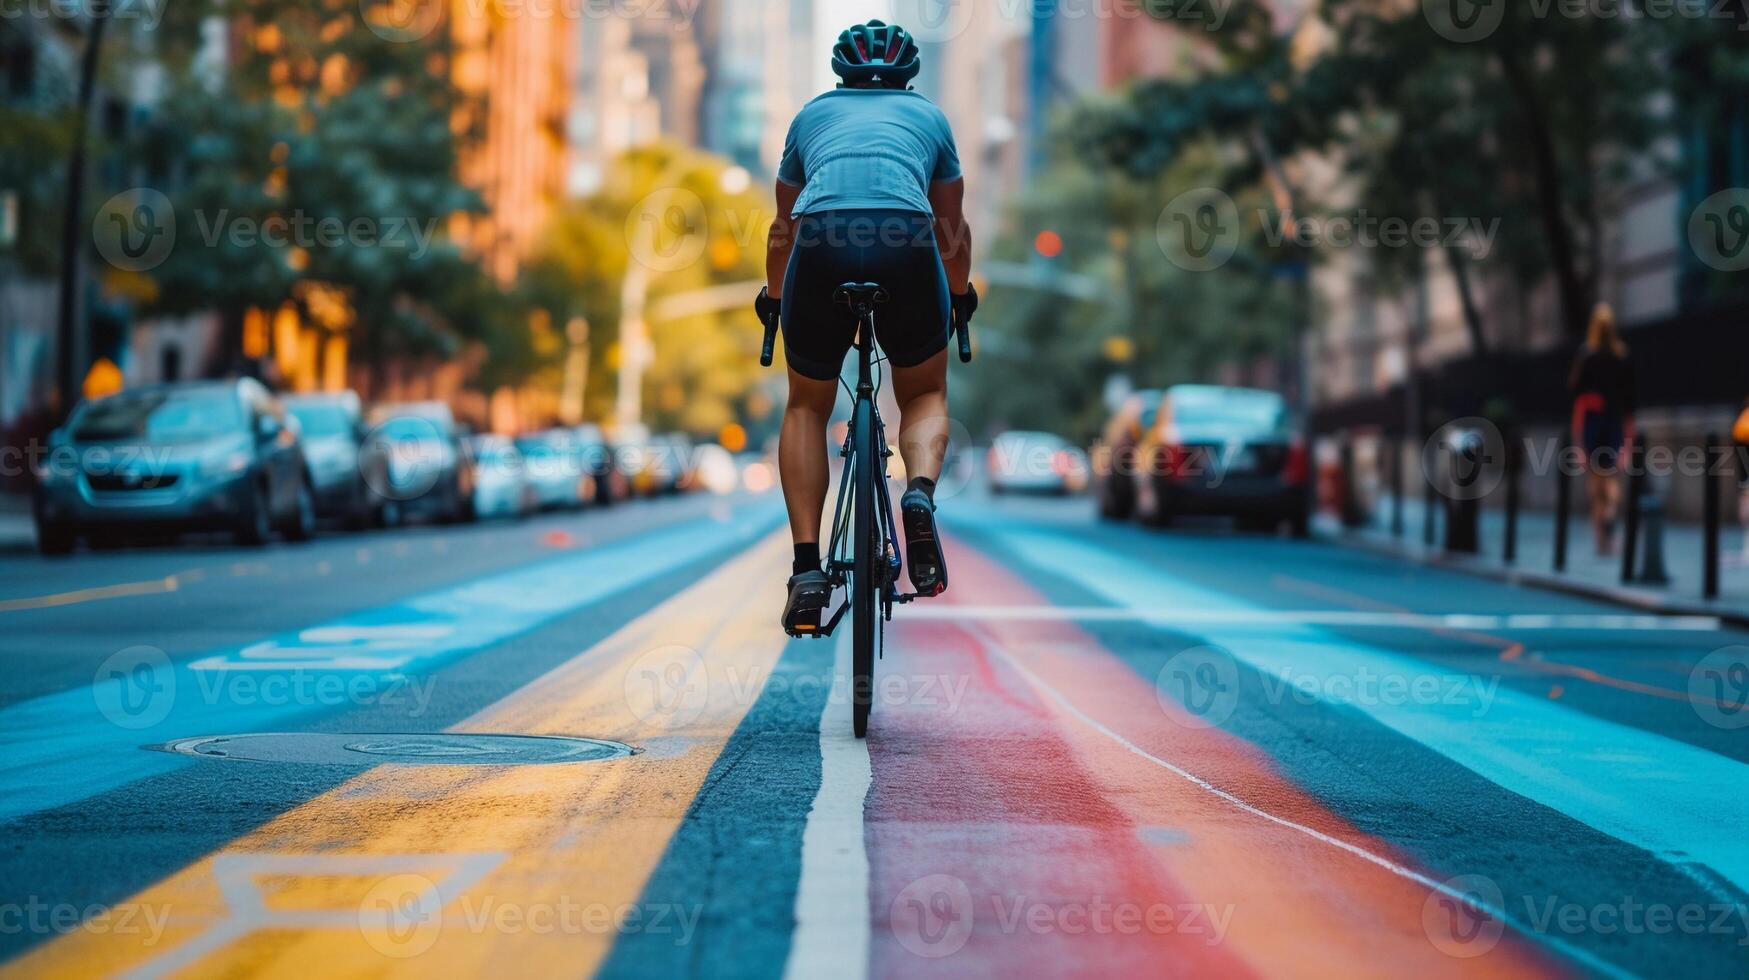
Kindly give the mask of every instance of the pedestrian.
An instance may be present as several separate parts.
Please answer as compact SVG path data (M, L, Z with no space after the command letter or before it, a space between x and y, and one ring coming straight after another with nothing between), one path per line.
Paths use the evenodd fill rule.
M1635 439L1636 383L1627 345L1621 339L1612 306L1600 302L1593 311L1586 340L1573 363L1569 385L1573 395L1573 440L1584 449L1591 519L1598 556L1605 557L1615 554L1615 526L1621 502L1620 473L1624 457L1630 459Z

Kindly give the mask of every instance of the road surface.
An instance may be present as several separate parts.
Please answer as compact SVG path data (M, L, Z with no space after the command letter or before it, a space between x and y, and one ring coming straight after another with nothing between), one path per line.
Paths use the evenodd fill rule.
M1749 637L1704 619L1667 619L1401 564L1319 543L1238 535L1212 525L1162 533L1097 522L1085 500L993 499L970 490L944 501L952 586L944 598L899 609L879 665L871 737L851 739L842 641L787 641L775 625L789 557L777 495L673 498L510 524L413 528L248 551L198 544L83 553L62 561L0 553L0 737L0 971L9 976L407 975L796 977L1131 976L1749 976Z

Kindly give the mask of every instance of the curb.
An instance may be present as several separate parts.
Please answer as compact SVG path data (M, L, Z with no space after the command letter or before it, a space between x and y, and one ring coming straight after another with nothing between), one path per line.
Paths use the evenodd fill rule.
M1749 609L1710 603L1699 600L1678 600L1646 590L1584 582L1553 574L1506 567L1484 559L1428 553L1419 549L1349 534L1322 532L1316 537L1328 543L1424 566L1459 572L1507 584L1530 587L1577 597L1603 601L1661 615L1712 617L1732 626L1749 628Z

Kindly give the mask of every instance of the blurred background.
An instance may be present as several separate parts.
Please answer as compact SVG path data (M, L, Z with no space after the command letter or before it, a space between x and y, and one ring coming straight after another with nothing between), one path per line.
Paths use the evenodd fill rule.
M773 175L792 114L830 84L828 45L842 26L877 15L904 24L924 42L920 90L943 106L960 141L984 295L974 370L954 371L953 410L973 438L1037 429L1088 447L1129 393L1190 381L1274 390L1308 430L1315 461L1346 453L1379 485L1386 446L1414 446L1447 420L1476 415L1525 432L1563 430L1570 405L1566 375L1595 303L1612 303L1640 369L1641 426L1655 443L1695 443L1749 395L1749 11L1743 1L1551 4L1424 0L391 0L13 0L0 17L0 445L40 442L78 399L160 382L250 376L283 393L356 391L363 403L445 402L467 432L512 436L559 426L674 432L739 453L775 435L783 375L758 370L751 299L761 281ZM30 470L12 464L4 487L27 492Z

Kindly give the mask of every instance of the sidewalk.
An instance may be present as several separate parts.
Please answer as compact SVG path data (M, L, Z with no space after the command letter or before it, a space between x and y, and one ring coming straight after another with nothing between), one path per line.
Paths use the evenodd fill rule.
M1701 597L1703 573L1703 536L1700 524L1667 523L1664 536L1664 553L1669 585L1658 587L1637 583L1622 585L1620 557L1596 557L1589 522L1576 510L1568 529L1567 570L1561 574L1553 573L1554 516L1548 511L1525 511L1519 517L1517 561L1509 566L1504 561L1505 514L1498 508L1484 510L1481 517L1481 554L1472 556L1444 554L1444 514L1436 507L1434 547L1424 546L1423 501L1406 500L1402 538L1391 535L1391 499L1382 497L1368 527L1344 529L1333 515L1320 515L1313 528L1323 538L1417 562L1436 565L1539 588L1548 588L1673 615L1716 615L1738 625L1749 625L1749 563L1744 554L1744 530L1735 523L1735 497L1724 500L1727 518L1721 534L1720 598L1710 602ZM1644 560L1644 537L1639 559Z

